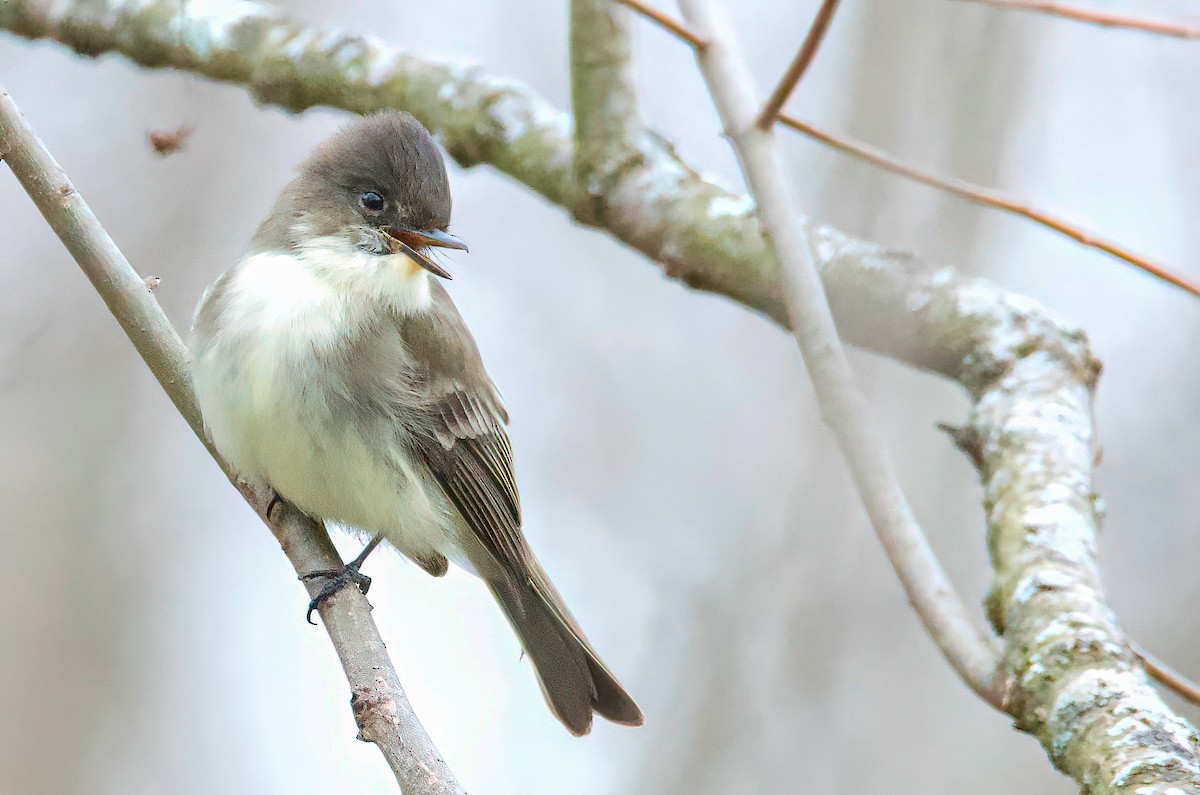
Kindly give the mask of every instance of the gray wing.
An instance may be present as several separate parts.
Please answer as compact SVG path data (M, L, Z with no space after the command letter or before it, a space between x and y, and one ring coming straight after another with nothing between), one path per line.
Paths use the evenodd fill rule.
M414 383L418 407L408 425L417 452L480 542L508 572L523 580L529 577L530 552L521 532L521 510L506 427L508 417L499 395L484 368L475 343L453 303L441 285L432 281L433 311L403 318L404 339L414 362Z
M475 343L441 284L433 283L434 312L404 319L404 337L415 366L413 384L420 407L409 425L418 452L475 535L499 565L502 575L480 569L534 664L546 701L568 729L578 735L588 733L594 711L622 724L639 725L644 721L640 709L600 660L528 548L520 529L521 516L503 405L482 364Z

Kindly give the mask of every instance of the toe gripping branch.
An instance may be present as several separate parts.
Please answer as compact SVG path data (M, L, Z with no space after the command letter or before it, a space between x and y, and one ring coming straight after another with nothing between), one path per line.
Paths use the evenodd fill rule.
M364 596L368 591L371 584L371 578L361 572L360 568L368 556L382 540L382 536L375 536L355 559L338 569L319 570L302 575L299 579L306 581L319 578L325 578L329 580L309 602L306 614L306 622L317 625L310 617L323 603L351 584L354 584Z

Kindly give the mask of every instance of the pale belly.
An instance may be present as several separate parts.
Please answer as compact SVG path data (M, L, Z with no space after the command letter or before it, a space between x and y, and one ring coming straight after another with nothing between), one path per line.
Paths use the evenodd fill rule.
M345 343L343 325L322 309L316 315L322 322L288 322L285 334L270 313L246 313L241 328L225 328L216 339L198 335L193 352L193 371L198 398L211 442L246 481L270 487L310 515L372 534L381 533L396 549L416 558L438 553L456 561L460 518L422 465L409 454L403 426L394 419L356 407L334 370L326 370L320 352Z

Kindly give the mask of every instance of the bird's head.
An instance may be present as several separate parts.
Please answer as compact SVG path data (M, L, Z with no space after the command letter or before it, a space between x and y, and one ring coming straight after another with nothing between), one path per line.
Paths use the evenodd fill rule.
M402 254L438 277L450 278L450 274L429 256L430 247L467 250L467 246L448 232L452 203L443 159L430 133L408 113L387 111L353 120L317 148L300 167L298 175L284 190L275 211L256 236L261 246L294 247L319 239L336 239L376 255Z

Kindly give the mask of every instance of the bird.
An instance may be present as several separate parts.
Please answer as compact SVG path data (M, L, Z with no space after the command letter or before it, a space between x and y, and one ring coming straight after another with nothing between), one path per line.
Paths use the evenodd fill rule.
M442 282L452 276L433 256L432 249L468 250L449 230L452 202L444 160L431 134L409 113L393 110L355 118L315 148L284 188L241 259L207 288L195 312L190 349L192 374L207 437L243 481L265 489L311 517L355 530L372 538L361 555L340 571L315 573L330 579L309 608L351 583L367 580L357 569L376 544L388 544L435 577L445 575L450 561L480 577L497 601L532 664L550 711L577 737L589 733L595 713L617 724L641 726L644 714L596 653L533 553L524 535L505 406L482 361L476 342Z

